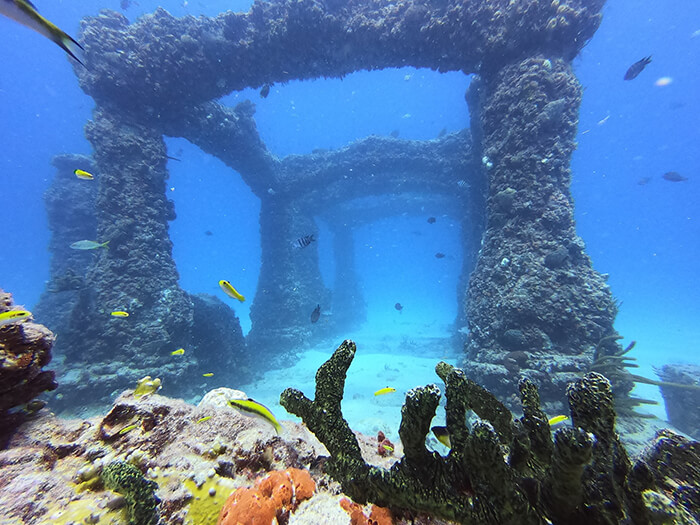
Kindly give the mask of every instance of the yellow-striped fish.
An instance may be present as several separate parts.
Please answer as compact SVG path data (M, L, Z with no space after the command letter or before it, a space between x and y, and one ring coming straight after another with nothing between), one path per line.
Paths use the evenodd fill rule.
M204 416L196 421L197 424L202 423L206 421L207 421L213 417L211 416Z
M28 0L0 0L0 14L1 14L33 30L49 39L60 47L74 59L82 65L84 65L77 56L81 53L83 49L78 42L38 13L36 7Z
M172 352L171 353L172 356L177 356L184 355L185 351L184 348L180 348Z
M94 180L94 176L90 173L86 171L79 169L75 169L74 172L77 178L84 180Z
M438 441L448 448L451 448L450 436L446 426L432 426L431 430L435 436Z
M138 424L132 424L121 429L118 433L119 435L123 435L137 428Z
M219 285L225 294L240 301L241 302L245 302L245 297L238 292L230 283L229 281L224 280L220 280Z
M124 318L129 317L129 313L125 311L113 311L109 314L114 317L119 317Z
M396 389L391 387L385 387L374 392L374 396L384 395L387 394L396 392Z
M206 378L212 377L215 375L212 373L206 373L202 374L203 376L204 377L208 377Z
M23 310L12 310L0 313L0 326L19 322L29 318L32 316L31 312Z
M550 418L548 422L550 426L554 426L565 421L569 419L569 416L563 415L559 415L554 417Z
M248 400L236 399L229 400L228 403L231 407L237 410L242 414L250 417L254 417L265 421L273 426L277 434L280 434L281 426L269 409L262 404L249 398Z

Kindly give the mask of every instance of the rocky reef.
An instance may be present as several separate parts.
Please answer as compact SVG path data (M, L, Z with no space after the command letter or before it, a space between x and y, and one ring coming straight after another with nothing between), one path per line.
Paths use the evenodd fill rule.
M0 452L0 505L7 523L67 525L76 523L145 525L155 523L170 524L215 525L221 513L250 524L271 515L291 523L350 523L350 517L341 505L342 498L338 485L319 470L325 449L301 424L283 421L279 437L271 425L242 415L228 406L227 400L248 397L243 392L221 388L210 391L197 406L155 394L136 397L132 389L119 396L107 415L71 420L56 417L45 408L26 421L13 436L7 449ZM385 466L391 461L378 455L375 439L359 436L363 452L369 460Z
M54 334L44 326L30 321L24 321L0 325L0 449L5 447L16 427L29 415L42 407L46 403L34 399L42 393L56 389L55 372L43 369L52 359L52 349L55 339ZM13 305L12 296L0 289L0 314L18 309Z
M441 395L437 385L415 388L407 394L399 430L401 442L387 444L385 436L368 437L352 432L340 411L345 377L357 348L346 340L318 371L315 401L308 400L300 391L288 390L281 395L284 406L303 417L305 425L282 420L279 436L268 422L243 416L229 405L228 400L248 397L242 392L225 388L211 390L197 406L153 393L139 396L132 389L121 394L106 415L77 420L59 419L43 407L17 429L5 450L0 451L0 502L5 520L30 525L88 523L110 525L268 523L273 520L291 525L308 523L409 525L460 523L499 524L615 524L698 523L700 504L700 445L668 430L661 431L638 458L631 460L617 437L610 384L595 372L570 385L568 395L573 423L554 432L539 406L538 391L528 380L520 384L523 415L517 418L489 392L466 378L461 370L440 362L435 369L446 385L446 416L451 448L446 456L427 448L426 438Z
M555 524L628 523L642 524L661 523L659 516L677 516L691 524L700 517L697 505L699 445L667 430L659 434L647 453L632 464L615 431L615 413L610 383L600 374L590 373L567 386L567 394L573 425L552 433L548 419L540 407L538 390L531 381L523 380L519 386L523 415L517 419L491 393L466 378L463 372L441 361L435 369L446 385L446 422L452 448L446 457L426 448L426 439L441 396L437 385L415 388L407 393L399 431L405 456L388 470L365 463L357 440L341 413L345 376L357 350L354 343L346 340L317 372L315 400L311 400L298 390L288 389L281 395L281 405L300 417L328 449L327 472L342 485L343 491L360 503L370 501L399 512L422 512L467 524L521 524L550 522ZM473 411L479 419L466 426L467 411Z

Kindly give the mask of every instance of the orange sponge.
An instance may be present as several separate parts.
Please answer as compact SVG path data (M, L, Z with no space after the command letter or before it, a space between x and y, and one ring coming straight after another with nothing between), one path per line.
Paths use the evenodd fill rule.
M341 507L351 516L351 525L393 525L393 517L390 510L387 508L372 505L370 516L368 517L364 514L362 506L344 497L340 502Z
M276 518L280 518L294 511L300 502L311 497L315 489L315 483L307 470L290 468L284 471L274 471L258 482L255 488L238 488L227 500L220 513L217 525L268 525Z

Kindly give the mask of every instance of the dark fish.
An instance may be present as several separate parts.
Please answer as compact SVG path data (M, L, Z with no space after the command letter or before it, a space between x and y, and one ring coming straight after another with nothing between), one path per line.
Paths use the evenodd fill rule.
M122 10L127 10L131 5L131 1L129 0L121 0L120 2L120 6Z
M437 259L441 259L445 257L445 254L441 253L442 252L437 252L435 255L435 256Z
M312 312L310 317L311 323L315 323L319 320L320 316L320 305L317 305L317 306Z
M434 224L436 222L436 218L434 217L429 217L427 220L428 223L430 224Z
M687 181L688 179L689 178L683 176L677 172L673 171L671 171L663 174L663 179L673 182L678 182Z
M645 177L640 178L637 183L639 185L644 185L648 184L651 180L651 177L647 177L649 176Z
M213 235L212 231L208 230L207 230L203 233L208 236L212 236Z
M390 136L393 138L398 138L400 134L399 130L397 128L390 133Z
M262 98L266 98L269 94L271 88L270 84L265 84L260 91L260 97Z
M395 309L400 312L402 311L403 307L400 303L397 302L395 305Z
M310 235L306 235L302 237L301 237L295 241L295 245L299 248L304 248L311 244L311 243L315 241L314 235L312 234Z
M171 156L167 155L166 154L166 158L168 158L168 159L180 162L182 160L179 158Z
M629 68L626 72L624 76L624 80L631 80L637 77L642 71L651 61L651 55L636 62L631 66Z

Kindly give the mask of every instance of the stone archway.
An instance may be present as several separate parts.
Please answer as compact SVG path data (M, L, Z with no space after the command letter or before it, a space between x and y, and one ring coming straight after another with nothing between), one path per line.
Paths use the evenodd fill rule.
M98 104L86 133L95 150L94 160L101 174L97 197L97 233L115 246L89 269L97 304L130 301L150 323L127 328L108 326L97 318L90 319L91 339L110 333L110 345L136 352L156 333L161 341L149 350L157 355L192 332L194 312L191 300L178 286L166 227L173 210L164 195L166 157L162 135L182 136L238 171L262 203L262 264L260 285L251 314L254 326L249 343L274 354L294 341L300 303L308 291L323 295L322 282L313 264L279 271L273 262L290 260L285 251L299 230L310 229L314 202L347 196L342 176L352 169L353 181L380 191L382 184L432 184L435 192L456 173L485 177L485 203L470 207L469 223L485 226L465 301L470 331L466 367L471 376L494 392L507 396L515 392L519 373L537 379L544 400L559 400L566 382L590 364L596 343L613 331L616 307L604 279L594 271L574 228L569 182L581 89L570 63L598 28L603 0L462 2L458 1L369 2L303 0L256 2L248 13L224 13L215 18L174 18L162 9L131 24L117 13L107 11L83 21L82 36L88 69L76 69L82 87ZM279 159L268 151L257 134L250 102L231 109L213 101L231 91L286 81L406 65L479 74L469 91L473 148L467 134L422 143L368 138L336 152ZM430 181L401 162L424 163L443 176ZM284 291L290 279L306 288L294 297ZM276 320L262 314L267 302L282 311ZM466 195L473 205L482 198L476 190Z

